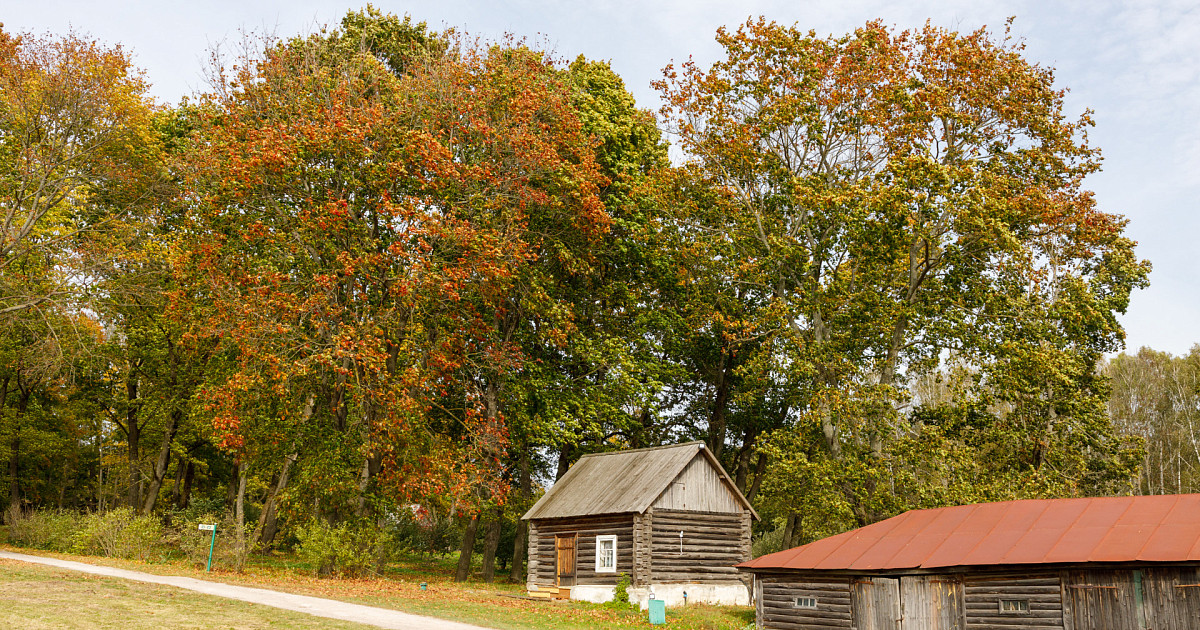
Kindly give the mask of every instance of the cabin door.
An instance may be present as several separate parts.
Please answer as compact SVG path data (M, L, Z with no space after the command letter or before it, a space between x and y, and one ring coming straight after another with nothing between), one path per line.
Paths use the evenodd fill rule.
M556 561L556 587L569 587L574 586L576 573L576 558L577 534L557 535L555 539Z
M1126 570L1089 570L1068 572L1067 588L1074 628L1078 630L1141 630L1147 628L1144 611L1141 605L1141 572Z
M1141 585L1143 590L1146 619L1146 627L1157 630L1171 630L1189 628L1200 628L1200 567L1164 567L1162 568L1147 568L1142 573Z
M902 630L901 617L900 582L897 578L854 578L851 583L852 592L851 597L852 619L856 630Z
M965 623L962 581L944 576L905 576L900 578L901 622L903 630L963 630Z

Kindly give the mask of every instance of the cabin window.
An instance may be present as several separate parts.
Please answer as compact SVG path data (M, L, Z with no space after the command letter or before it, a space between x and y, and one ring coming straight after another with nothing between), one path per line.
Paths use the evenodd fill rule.
M817 598L813 597L796 597L794 601L794 607L804 609L817 609Z
M596 554L595 571L598 573L616 573L617 535L602 535L596 537Z
M1029 614L1030 610L1029 605L1029 600L1025 599L999 599L999 612L1002 614Z

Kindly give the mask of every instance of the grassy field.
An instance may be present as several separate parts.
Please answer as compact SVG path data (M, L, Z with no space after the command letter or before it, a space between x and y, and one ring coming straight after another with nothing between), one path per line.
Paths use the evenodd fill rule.
M179 560L149 563L94 557L82 557L36 551L35 554L167 575L180 575L359 603L470 623L505 630L541 629L552 630L630 629L651 628L643 612L617 606L569 602L530 601L519 597L524 594L523 585L507 584L453 583L453 558L412 556L392 565L383 576L365 579L317 579L306 566L286 556L259 557L241 574L225 571L205 572ZM668 610L666 628L673 630L741 630L754 624L753 608L692 605ZM175 602L208 601L205 596L191 595L165 587L137 584L128 588L155 590L154 602L165 609L176 609ZM6 627L9 610L21 602L9 603L7 580L13 579L5 574L0 596L0 627ZM88 591L68 589L61 594L58 607L70 610L76 600L89 600ZM234 625L226 620L214 625L206 621L204 627L256 628L261 627L311 627L298 625ZM179 618L190 618L200 603L179 605ZM66 583L89 583L110 578L78 576ZM359 627L334 625L332 621L318 620L313 627ZM170 627L160 622L142 626L123 624L119 627ZM69 627L51 622L47 624L15 627ZM51 572L57 581L63 572L52 569L30 569ZM15 552L32 553L25 548L3 547ZM281 623L292 619L279 610ZM248 605L230 601L228 607ZM420 582L427 582L427 591L419 588ZM117 626L95 625L86 627L104 628ZM138 601L137 595L130 595L131 601ZM7 574L8 563L0 569Z
M136 630L169 628L192 629L366 629L371 627L205 595L170 587L86 574L50 567L0 559L0 627L18 629L54 629L63 628Z

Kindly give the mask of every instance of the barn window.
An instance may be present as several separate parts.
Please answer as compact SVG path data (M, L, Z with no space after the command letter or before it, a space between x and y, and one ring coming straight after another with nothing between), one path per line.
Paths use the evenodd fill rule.
M596 556L595 571L598 573L616 573L617 535L602 535L596 537Z
M811 609L817 609L817 598L813 597L796 597L794 601L794 608Z
M1029 600L1025 599L999 599L999 612L1003 614L1029 614Z

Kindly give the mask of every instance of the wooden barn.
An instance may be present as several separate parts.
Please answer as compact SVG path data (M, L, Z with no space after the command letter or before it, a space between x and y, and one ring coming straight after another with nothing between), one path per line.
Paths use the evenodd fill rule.
M599 602L610 600L623 573L630 579L629 598L643 605L652 596L674 606L686 601L745 605L749 603L748 579L733 566L750 558L751 520L759 517L702 441L672 446L584 455L522 518L529 521L528 586L530 593Z
M789 630L950 630L1200 630L1200 495L1157 496L1016 501L914 511L875 524L741 564L739 568L753 574L758 628Z

